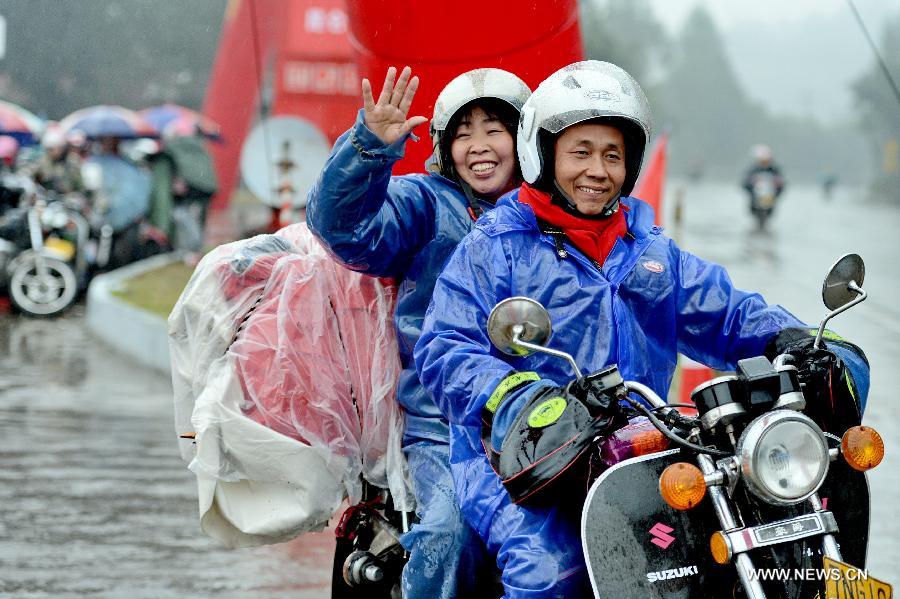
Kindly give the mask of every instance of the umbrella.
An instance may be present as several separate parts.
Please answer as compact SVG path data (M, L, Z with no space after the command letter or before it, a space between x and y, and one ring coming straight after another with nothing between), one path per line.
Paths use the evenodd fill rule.
M81 131L87 138L113 137L128 139L159 136L158 130L144 119L139 113L119 106L99 105L79 110L65 117L59 124L61 130L67 134L73 131Z
M15 104L0 100L0 135L5 135L13 137L20 143L25 144L36 143L39 139L45 125L44 121L29 111Z
M185 107L171 103L167 103L162 105L148 108L140 111L141 115L161 132L164 137L179 136L190 136L198 134L209 139L220 140L220 127L217 123L200 113Z

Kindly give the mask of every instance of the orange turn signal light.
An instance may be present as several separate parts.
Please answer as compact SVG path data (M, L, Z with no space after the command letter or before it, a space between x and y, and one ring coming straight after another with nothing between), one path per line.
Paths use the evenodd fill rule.
M859 471L866 471L875 467L881 462L884 456L884 443L882 437L874 428L863 426L856 426L847 430L844 434L841 441L841 448L842 454L849 465Z
M727 564L731 559L732 553L728 539L722 531L714 532L710 539L710 548L712 556L715 562L721 565Z
M659 481L660 493L665 502L676 510L686 510L694 507L704 498L706 491L706 486L703 474L697 466L683 462L678 462L667 467L661 475Z
M654 429L638 433L631 440L632 451L634 456L640 456L658 452L667 449L669 445L669 440L658 430Z

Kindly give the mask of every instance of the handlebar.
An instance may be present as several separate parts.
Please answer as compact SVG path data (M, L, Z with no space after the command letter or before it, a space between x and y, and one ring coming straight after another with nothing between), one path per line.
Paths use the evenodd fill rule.
M643 413L660 432L671 441L677 445L695 452L716 457L726 457L731 456L728 452L691 443L672 432L666 424L659 420L653 412L642 404L626 395L625 400L637 410ZM651 389L643 384L627 380L624 384L627 390L634 392L648 400L657 409L663 410L667 413L675 409L670 407Z

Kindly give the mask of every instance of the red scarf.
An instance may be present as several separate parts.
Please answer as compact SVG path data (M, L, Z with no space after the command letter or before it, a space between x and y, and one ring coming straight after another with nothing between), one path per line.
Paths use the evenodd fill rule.
M620 203L621 208L608 218L602 219L579 218L567 212L562 208L552 203L550 195L535 189L524 182L519 190L518 201L530 206L538 219L561 229L574 246L590 258L601 265L604 263L617 239L627 234L627 226L624 211L629 209Z

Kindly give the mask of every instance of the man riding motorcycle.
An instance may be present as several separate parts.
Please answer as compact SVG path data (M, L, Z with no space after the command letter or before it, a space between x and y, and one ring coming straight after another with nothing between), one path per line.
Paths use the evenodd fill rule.
M398 399L405 411L404 451L410 466L420 520L401 540L411 555L402 575L404 597L439 597L474 596L480 593L476 579L477 567L485 560L483 543L460 515L449 469L449 425L419 381L411 356L439 269L482 212L492 210L494 201L521 181L515 155L514 130L520 108L531 91L517 76L499 69L475 69L452 80L438 96L431 125L434 154L427 173L392 177L391 166L403 156L404 146L414 127L427 121L424 117L406 118L419 81L406 67L395 84L396 71L391 67L377 102L367 80L363 81L364 105L352 129L339 138L326 165L308 197L307 222L326 247L348 267L371 275L394 278L399 285L395 319L403 368L398 387Z
M507 597L574 597L590 595L578 531L578 511L562 500L569 496L577 504L584 492L557 488L550 503L539 500L547 481L538 470L562 455L540 439L570 440L590 426L596 435L606 435L622 422L618 406L595 394L591 378L573 380L565 362L540 352L524 357L502 356L492 348L486 325L489 311L499 302L514 295L532 298L548 308L553 326L553 348L569 353L587 373L617 363L623 378L645 384L664 398L671 382L679 352L720 370L734 369L739 359L762 354L768 345L806 355L811 349L786 332L804 325L782 307L767 304L760 295L734 288L724 268L684 252L655 225L652 208L630 195L636 181L650 133L650 108L639 84L627 73L611 63L584 61L567 66L546 79L523 106L518 132L518 149L524 180L522 187L501 199L457 248L439 278L414 355L421 379L451 423L452 467L463 512L496 556ZM829 346L840 356L839 372L863 399L868 389L868 364L854 345ZM510 428L527 420L531 434L514 445L506 442ZM519 471L502 471L504 462L518 464ZM571 464L548 468L554 477ZM560 432L557 422L572 427Z
M752 149L754 163L746 173L742 183L743 188L748 192L750 203L750 213L756 217L759 227L763 228L774 210L777 201L784 189L784 181L781 170L773 161L771 149L767 145L759 144Z

